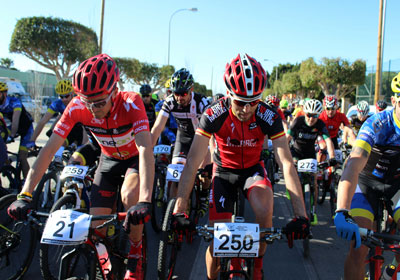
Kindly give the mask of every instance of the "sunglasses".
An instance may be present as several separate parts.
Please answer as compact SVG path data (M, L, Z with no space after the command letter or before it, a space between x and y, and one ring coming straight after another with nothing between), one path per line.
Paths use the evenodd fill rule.
M326 108L327 111L334 111L336 109L334 108Z
M148 97L150 97L150 95L142 95L143 98Z
M81 99L82 103L89 109L97 108L98 109L103 108L108 102L111 99L112 95L111 93L108 97L102 100L94 102L87 102Z
M66 94L64 95L60 95L59 98L62 99L67 99L72 95L70 94Z
M246 102L233 99L233 101L237 106L244 107L247 105L250 105L252 107L258 104L260 101L259 99L251 102Z
M318 116L320 115L316 114L307 113L306 116L310 118L318 118Z
M188 95L190 93L186 92L174 92L173 94L176 96L183 96L184 97Z

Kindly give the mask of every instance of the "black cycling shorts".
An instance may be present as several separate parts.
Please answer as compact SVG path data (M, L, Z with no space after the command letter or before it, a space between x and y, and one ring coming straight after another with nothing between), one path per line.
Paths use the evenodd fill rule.
M193 142L193 138L183 137L178 133L174 148L173 153L172 163L177 163L176 160L174 162L174 158L180 158L185 159L186 159L192 143Z
M316 154L315 149L313 144L313 150L306 150L306 149L302 151L297 150L293 148L291 148L291 153L294 160L308 159L311 158L316 159Z
M139 169L139 156L135 156L125 160L121 160L108 157L102 154L100 157L99 165L95 173L94 180L91 191L90 196L91 207L98 207L113 208L116 202L118 192L118 188L121 187L124 179L122 176L124 175L126 176L132 173L138 173Z
M273 189L267 175L262 161L254 166L243 170L237 170L218 167L214 163L213 171L212 188L210 193L209 210L209 220L221 220L230 219L234 211L234 207L237 196L237 188L247 199L252 188L253 187L259 185L264 185Z

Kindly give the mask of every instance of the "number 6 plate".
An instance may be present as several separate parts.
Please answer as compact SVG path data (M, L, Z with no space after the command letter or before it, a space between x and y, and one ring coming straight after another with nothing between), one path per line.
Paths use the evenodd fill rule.
M169 164L167 170L166 180L169 181L175 182L179 182L181 174L183 170L184 166L183 164Z
M67 209L68 210L58 210L50 214L45 226L41 240L41 243L57 245L75 245L83 243L87 240L90 225L91 221L91 215Z
M214 257L258 257L260 235L259 226L258 224L244 223L214 223Z

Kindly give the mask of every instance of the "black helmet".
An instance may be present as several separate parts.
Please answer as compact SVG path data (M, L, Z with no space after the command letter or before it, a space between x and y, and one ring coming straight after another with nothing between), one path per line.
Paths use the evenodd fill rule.
M174 73L171 78L171 89L173 92L180 93L186 92L190 90L194 83L193 77L187 69L183 68Z
M215 101L220 99L224 97L224 94L220 93L216 93L218 94L214 95L214 99Z
M376 104L375 104L377 112L380 112L386 109L387 108L387 104L386 102L382 100L378 100Z
M147 84L143 84L140 88L140 94L143 95L149 95L152 91L151 87L149 87L151 86Z

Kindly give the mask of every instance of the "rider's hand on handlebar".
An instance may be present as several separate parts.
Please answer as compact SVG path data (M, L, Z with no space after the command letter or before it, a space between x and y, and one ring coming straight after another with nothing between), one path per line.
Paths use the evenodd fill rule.
M348 211L344 210L336 213L334 221L336 227L336 231L338 236L344 239L350 240L354 239L355 241L355 248L359 248L361 245L361 238L359 232L359 227L351 216Z
M16 201L15 201L9 206L7 211L9 216L16 220L25 220L27 219L27 215L30 211L32 209L31 200L32 202L32 197L25 194L19 194Z
M332 166L336 166L337 165L337 161L336 158L333 157L329 159L329 165Z
M296 217L286 225L286 233L288 241L288 244L289 248L293 248L293 240L301 239L305 239L309 234L310 232L310 223L308 219L304 217Z
M183 231L187 229L190 230L194 230L195 228L195 226L189 218L187 214L185 213L173 213L173 217L172 228L175 230L179 231Z
M145 223L149 221L151 217L151 203L149 202L139 202L139 203L129 208L127 212L125 220L123 224L125 231L129 233L130 231L130 224L135 225L137 225Z

